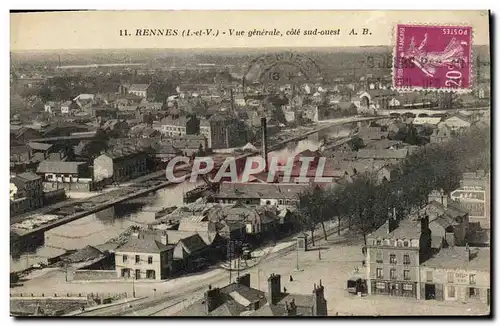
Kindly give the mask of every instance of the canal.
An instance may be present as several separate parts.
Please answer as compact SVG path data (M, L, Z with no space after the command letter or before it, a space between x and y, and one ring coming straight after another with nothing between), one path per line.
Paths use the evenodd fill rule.
M203 184L203 180L197 183L190 183L174 184L160 190L149 196L144 203L122 203L47 231L44 236L28 238L30 243L11 245L10 272L22 270L32 265L44 261L48 258L63 254L67 250L80 249L88 245L97 246L109 240L118 236L129 227L140 222L138 212L146 205L166 207L183 205L183 194ZM349 126L335 126L311 135L306 139L294 143L290 143L284 148L271 153L281 158L293 156L305 150L317 150L325 138L331 139L345 137L349 134L350 130Z

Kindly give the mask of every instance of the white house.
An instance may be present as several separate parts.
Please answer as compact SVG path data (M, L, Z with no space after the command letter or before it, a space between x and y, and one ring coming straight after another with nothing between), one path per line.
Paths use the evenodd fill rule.
M446 125L453 131L458 131L470 128L471 124L471 123L457 116L454 116L444 120L442 123Z

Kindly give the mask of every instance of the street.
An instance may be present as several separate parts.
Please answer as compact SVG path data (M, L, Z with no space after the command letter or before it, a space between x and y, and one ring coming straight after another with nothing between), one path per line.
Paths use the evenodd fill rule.
M461 315L488 314L488 307L479 303L478 305L405 299L399 297L375 296L358 297L345 292L345 285L348 278L354 275L355 267L359 267L359 275L365 277L365 269L362 265L363 255L361 251L363 238L351 236L344 231L339 237L336 232L328 236L328 240L316 240L316 246L305 252L296 252L293 248L294 241L290 241L286 244L278 243L275 249L263 249L263 256L258 262L241 273L251 273L251 286L267 292L267 277L272 273L281 274L281 285L290 293L311 293L313 286L321 281L325 288L325 297L327 298L329 315L419 315L423 314L450 315ZM222 268L182 277L162 282L135 282L136 297L148 297L137 302L89 311L78 316L107 316L116 315L139 316L149 315L154 316L168 316L201 297L208 286L217 287L226 286L229 282L229 272ZM25 282L23 286L11 289L11 292L42 292L48 288L55 289L59 292L81 293L102 292L104 287L110 292L128 292L131 297L133 282L111 281L76 283L66 283L63 271L51 270ZM232 272L232 282L236 277L236 272ZM330 228L335 231L335 224ZM290 274L294 280L290 282ZM323 234L319 231L318 236Z

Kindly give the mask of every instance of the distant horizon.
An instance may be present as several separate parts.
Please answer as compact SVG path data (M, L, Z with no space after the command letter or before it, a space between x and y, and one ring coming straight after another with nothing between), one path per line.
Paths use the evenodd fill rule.
M64 49L23 49L19 50L15 49L10 49L10 53L36 52L38 53L57 52L64 51L62 52L81 51L152 51L150 50L161 51L165 50L168 51L182 52L191 51L230 51L234 50L239 51L254 51L274 49L294 49L314 51L317 50L337 50L358 48L359 50L369 48L392 48L392 45L368 45L364 46L352 45L347 45L343 46L320 46L316 47L296 46L290 47L286 46L266 47L229 47L207 48L200 47L196 48L86 48ZM473 47L490 47L490 44L474 44Z

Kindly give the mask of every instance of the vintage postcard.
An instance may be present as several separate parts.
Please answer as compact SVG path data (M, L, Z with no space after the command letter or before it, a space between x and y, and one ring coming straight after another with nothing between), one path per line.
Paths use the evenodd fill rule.
M10 13L10 310L12 316L232 317L363 316L490 316L491 288L491 136L490 13L485 11L95 11Z

